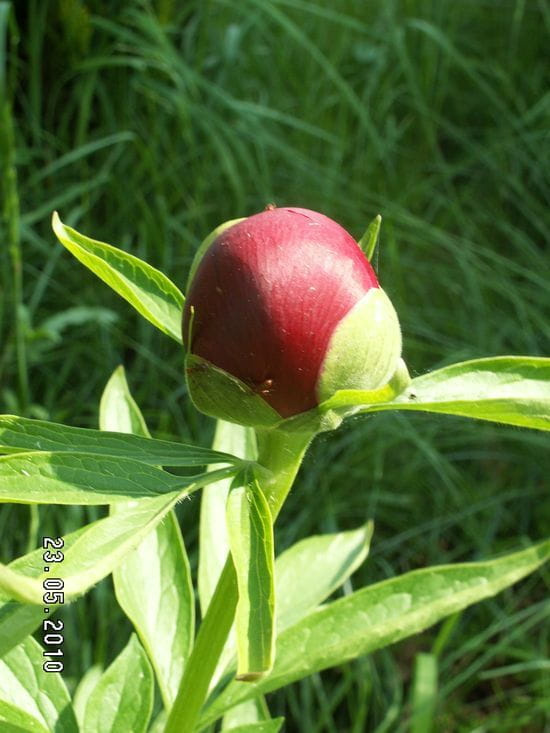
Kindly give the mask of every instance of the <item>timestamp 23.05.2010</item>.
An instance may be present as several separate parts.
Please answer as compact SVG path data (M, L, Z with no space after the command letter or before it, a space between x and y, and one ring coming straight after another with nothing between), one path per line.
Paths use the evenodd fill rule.
M64 668L63 659L64 653L63 648L64 638L63 634L64 622L60 619L45 618L42 625L44 650L43 655L50 658L43 663L44 672L62 672ZM63 538L43 537L42 541L44 568L44 573L48 573L53 567L59 575L57 563L62 563L64 558L62 550L64 543ZM64 604L64 581L58 577L49 576L43 579L43 592L44 613L49 614L51 605L58 606Z

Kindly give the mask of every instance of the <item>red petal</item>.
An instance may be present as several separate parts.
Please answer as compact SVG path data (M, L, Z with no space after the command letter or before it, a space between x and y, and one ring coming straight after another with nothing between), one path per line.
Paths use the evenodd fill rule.
M322 214L299 208L277 208L254 215L224 231L206 252L198 268L189 292L185 309L183 333L186 340L190 305L195 309L192 338L192 352L237 377L261 394L268 403L285 418L310 409L317 404L315 389L319 372L331 335L340 321L371 287L379 286L375 274L355 240L338 224Z

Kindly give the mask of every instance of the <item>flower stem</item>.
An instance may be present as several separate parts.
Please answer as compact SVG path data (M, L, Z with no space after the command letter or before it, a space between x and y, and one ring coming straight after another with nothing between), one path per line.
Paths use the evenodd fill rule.
M195 730L200 713L233 622L238 597L236 576L232 558L228 557L198 633L192 653L189 659L175 700L166 724L165 733L191 733ZM269 471L268 478L257 477L269 503L274 521L282 506L297 473L306 450L315 433L288 433L278 429L257 432L259 450L258 463Z

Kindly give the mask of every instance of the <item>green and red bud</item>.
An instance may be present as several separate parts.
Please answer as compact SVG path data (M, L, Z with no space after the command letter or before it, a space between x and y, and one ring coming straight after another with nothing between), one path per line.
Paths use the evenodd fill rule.
M216 417L256 427L265 427L314 409L341 389L374 390L386 385L397 370L401 351L401 337L397 316L359 245L340 225L322 214L299 208L273 208L250 217L221 225L201 246L191 270L183 322L183 340L187 349L186 372L190 394L198 409Z

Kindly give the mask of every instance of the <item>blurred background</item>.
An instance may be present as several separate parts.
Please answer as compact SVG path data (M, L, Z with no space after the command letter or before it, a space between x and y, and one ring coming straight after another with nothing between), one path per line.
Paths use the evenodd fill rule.
M503 354L549 354L550 300L548 269L550 3L543 0L150 0L23 0L0 3L1 176L0 411L96 428L99 396L113 369L121 363L154 436L209 444L213 422L197 414L187 399L180 351L58 245L49 226L52 211L87 235L119 246L165 271L183 290L193 253L203 238L223 220L255 214L269 202L317 209L337 220L358 239L376 213L384 217L377 266L381 283L394 302L402 323L405 358L413 376L457 360ZM550 524L548 439L543 433L452 418L395 413L355 420L315 442L279 522L278 550L309 534L347 529L374 517L375 533L370 557L343 592L428 564L483 559L543 538ZM433 654L439 670L431 722L435 731L550 731L548 570L542 570L513 588L412 639L269 696L272 713L287 716L287 731L425 731L410 715L417 655ZM72 686L92 663L109 664L130 633L107 580L66 612L67 682ZM38 535L70 530L101 515L101 508L41 507L39 511L7 505L0 511L0 553L4 562L36 545ZM180 520L191 560L196 565L198 501L186 503Z

